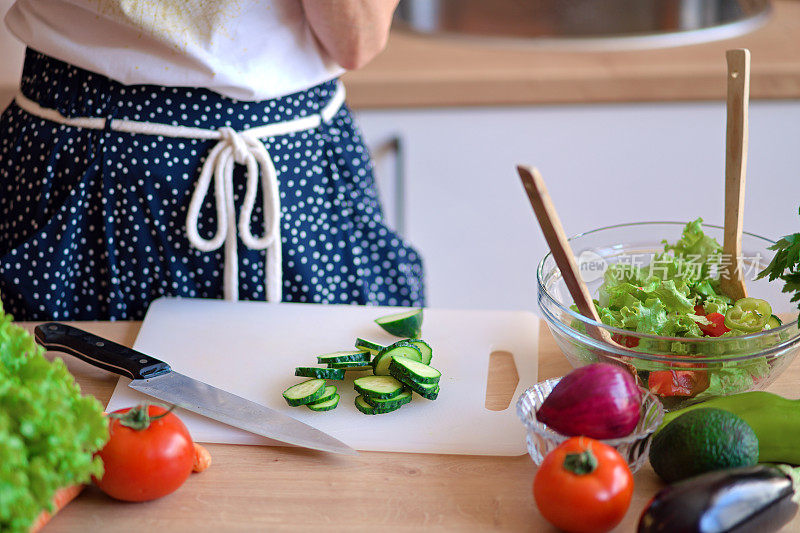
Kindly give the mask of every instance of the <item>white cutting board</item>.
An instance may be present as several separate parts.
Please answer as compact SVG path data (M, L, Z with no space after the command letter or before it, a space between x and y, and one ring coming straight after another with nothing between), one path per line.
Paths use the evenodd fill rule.
M433 348L432 366L442 371L438 400L430 401L415 395L411 403L392 413L366 416L355 409L352 380L365 373L350 372L344 381L327 381L337 386L341 397L338 407L330 412L313 412L304 407L288 407L281 394L286 388L305 379L293 375L296 366L316 366L316 355L353 348L357 336L386 345L399 339L384 332L373 319L402 310L398 308L343 305L328 305L161 298L151 304L133 348L165 361L176 371L277 410L320 429L359 450L518 456L525 453L525 431L515 412L515 400L524 389L537 381L539 323L534 313L518 311L481 311L425 309L422 336ZM493 411L484 408L490 355L495 349L512 352L520 380L507 410ZM277 445L281 444L180 409L179 414L197 442ZM129 379L121 378L107 406L108 412L130 406L149 398L127 387Z

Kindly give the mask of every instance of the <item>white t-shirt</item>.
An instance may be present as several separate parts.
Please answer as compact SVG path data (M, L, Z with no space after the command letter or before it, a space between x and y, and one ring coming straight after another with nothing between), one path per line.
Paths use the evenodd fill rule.
M5 18L9 30L31 48L82 68L105 75L124 84L146 84L205 87L229 97L242 100L262 100L297 92L336 77L344 71L325 52L313 36L299 0L17 0Z

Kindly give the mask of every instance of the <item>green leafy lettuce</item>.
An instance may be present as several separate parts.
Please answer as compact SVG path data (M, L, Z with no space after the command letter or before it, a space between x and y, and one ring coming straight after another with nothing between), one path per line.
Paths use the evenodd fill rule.
M696 398L708 398L748 391L752 389L754 382L764 378L769 374L770 367L765 357L759 357L745 363L739 362L726 363L720 368L716 368L708 370L709 384L708 388L698 394Z
M89 482L91 475L103 475L102 460L92 457L108 440L108 430L102 407L95 398L80 395L79 388L61 360L48 361L44 356L44 351L26 330L12 323L12 317L5 313L0 301L0 532L25 532L42 510L51 510L51 500L56 490L67 486Z
M707 319L695 313L694 306L702 304L707 313L716 312L724 314L731 305L731 299L719 293L719 280L712 275L715 271L713 265L719 263L722 251L721 244L702 232L702 218L685 225L680 241L672 245L665 241L664 253L656 254L646 264L638 265L636 256L631 256L630 261L623 261L609 266L604 275L604 281L599 290L597 306L601 320L609 325L639 333L675 337L702 337L703 333L698 324L710 324Z
M606 271L595 303L601 321L608 325L633 332L667 337L696 338L705 336L699 325L710 325L709 319L695 313L695 305L702 305L705 313L725 313L733 303L730 298L720 293L717 272L722 256L722 247L717 241L703 232L701 218L685 225L680 239L673 245L664 240L664 252L647 258L633 256L621 258L620 262L610 265ZM704 394L709 396L749 390L755 381L765 376L769 369L766 358L758 358L745 366L741 363L732 363L710 368L704 365L708 373L710 385ZM676 341L670 342L642 339L634 349L643 352L671 353L682 356L689 356L686 343ZM665 369L664 364L634 359L633 363L641 371ZM795 248L787 247L787 254L800 253L800 235ZM742 336L743 331L733 330L722 334L726 337Z

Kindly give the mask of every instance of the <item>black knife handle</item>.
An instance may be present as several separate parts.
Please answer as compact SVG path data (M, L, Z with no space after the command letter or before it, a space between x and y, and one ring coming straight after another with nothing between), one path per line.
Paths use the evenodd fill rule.
M119 344L77 328L61 323L49 322L36 326L34 333L36 341L47 349L71 354L92 365L132 379L145 379L166 373L172 370L169 365L159 360Z

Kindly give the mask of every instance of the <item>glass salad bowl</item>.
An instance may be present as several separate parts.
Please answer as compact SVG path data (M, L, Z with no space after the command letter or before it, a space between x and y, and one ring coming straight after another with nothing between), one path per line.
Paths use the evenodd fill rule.
M559 347L573 367L611 359L633 365L643 386L649 388L662 402L667 410L673 410L713 397L766 388L785 370L800 350L800 335L795 304L790 302L790 294L781 292L782 280L754 279L773 257L772 240L745 232L742 239L742 268L749 296L769 301L775 315L782 319L783 324L768 330L739 336L686 338L651 335L613 327L588 319L571 308L573 301L551 254L545 255L537 269L538 303L544 318ZM676 222L642 222L607 227L576 235L569 239L581 273L593 298L597 299L608 265L619 264L648 268L657 275L657 254L664 253L664 240L674 245L680 238L686 223ZM604 329L618 342L631 348L619 347L597 340L586 333L586 325ZM722 242L723 228L704 224L703 229L706 235Z

